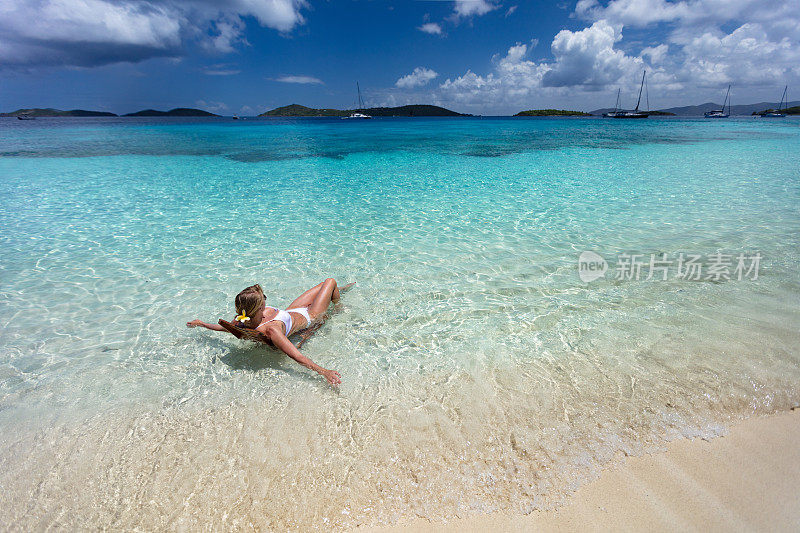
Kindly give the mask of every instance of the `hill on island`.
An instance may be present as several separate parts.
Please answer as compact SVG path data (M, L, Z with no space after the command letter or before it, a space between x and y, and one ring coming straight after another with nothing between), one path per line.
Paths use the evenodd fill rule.
M800 115L800 105L786 108L780 110L784 113L788 115ZM776 108L770 108L757 112L755 111L751 114L756 115L762 115L768 112L776 111Z
M108 112L82 110L78 109L65 111L51 108L31 108L29 109L20 109L7 113L0 113L0 117L15 117L21 115L29 115L35 117L116 117L119 115Z
M586 112L552 109L538 109L534 110L523 111L514 115L515 117L538 116L591 116L591 114Z
M351 110L329 109L321 109L311 108L297 104L292 104L268 111L259 115L261 117L337 117L348 116L355 111L373 116L387 117L392 116L404 117L421 116L469 116L440 107L431 105L408 105L396 107L380 107Z
M220 116L203 110L188 108L176 108L169 111L161 111L150 109L143 110L133 113L122 115L126 117L217 117Z

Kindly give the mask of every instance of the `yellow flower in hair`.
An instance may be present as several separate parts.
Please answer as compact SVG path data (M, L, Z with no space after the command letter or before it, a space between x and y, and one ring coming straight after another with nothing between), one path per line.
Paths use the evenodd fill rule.
M242 309L241 315L237 316L236 319L237 321L242 322L246 322L250 320L250 318L246 316L246 312L243 310Z

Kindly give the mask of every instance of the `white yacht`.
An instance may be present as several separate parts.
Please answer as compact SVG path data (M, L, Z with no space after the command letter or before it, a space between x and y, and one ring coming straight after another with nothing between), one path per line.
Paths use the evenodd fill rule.
M354 111L350 115L346 117L341 117L344 119L369 119L373 118L373 117L364 113ZM357 83L357 87L358 101L359 111L364 111L365 107L361 96L360 89L358 82Z
M731 85L729 85L727 93L723 104L722 109L717 109L708 111L704 113L704 118L728 118L730 115L730 106L729 97ZM725 109L727 103L728 108L728 112L726 114Z

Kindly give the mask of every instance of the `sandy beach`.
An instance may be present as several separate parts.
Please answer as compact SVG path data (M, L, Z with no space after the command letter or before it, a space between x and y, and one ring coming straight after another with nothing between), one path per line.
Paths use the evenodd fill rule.
M709 440L699 439L681 439L670 443L664 452L624 459L616 465L603 471L597 479L579 488L564 506L550 511L535 511L527 515L504 513L465 517L441 523L420 519L406 521L390 527L370 529L368 531L404 533L435 530L445 532L490 531L763 531L797 531L800 527L800 427L800 408L767 417L749 419L733 425L727 435Z

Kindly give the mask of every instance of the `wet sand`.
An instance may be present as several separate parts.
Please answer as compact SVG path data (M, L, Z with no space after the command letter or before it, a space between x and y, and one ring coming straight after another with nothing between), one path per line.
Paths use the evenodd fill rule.
M800 531L800 408L763 418L753 418L734 424L727 435L709 440L697 439L680 439L669 444L665 452L635 457L627 457L618 464L602 472L597 479L580 487L563 507L550 511L535 511L530 514L497 513L467 517L436 523L421 519L409 520L390 527L369 530L385 532L411 532L436 530L444 532L495 531L688 531Z

